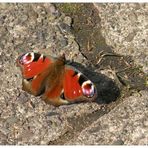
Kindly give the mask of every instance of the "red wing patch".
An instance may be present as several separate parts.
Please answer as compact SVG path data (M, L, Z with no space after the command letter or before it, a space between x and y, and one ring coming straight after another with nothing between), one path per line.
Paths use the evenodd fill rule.
M53 61L53 58L50 58L49 56L49 58L42 55L38 53L28 52L30 53L26 53L18 57L17 62L18 66L20 66L22 72L23 78L28 79L28 78L32 78L37 75L41 73L46 70Z
M75 75L75 71L73 69L69 69L65 68L64 83L63 81L64 85L64 95L67 100L76 100L76 99L81 97L82 95L83 97L82 89L78 81L79 79L79 77L76 73Z
M51 63L51 60L47 58L46 58L44 62L42 61L44 60L40 59L36 62L28 63L30 64L25 64L23 68L23 74L24 78L30 78L34 76L39 74L48 68Z

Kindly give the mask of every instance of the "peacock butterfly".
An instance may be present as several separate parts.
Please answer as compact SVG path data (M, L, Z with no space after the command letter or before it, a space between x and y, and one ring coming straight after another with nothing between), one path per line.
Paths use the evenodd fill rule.
M22 85L23 85L22 89L27 92L35 96L43 95L43 100L47 103L51 104L55 106L61 106L59 105L69 104L77 102L88 101L94 101L97 95L97 90L94 84L83 74L72 66L66 64L66 61L65 56L60 56L62 57L55 58L51 56L46 56L40 53L28 52L29 53L25 53L18 57L17 61L17 65L20 67L22 74Z

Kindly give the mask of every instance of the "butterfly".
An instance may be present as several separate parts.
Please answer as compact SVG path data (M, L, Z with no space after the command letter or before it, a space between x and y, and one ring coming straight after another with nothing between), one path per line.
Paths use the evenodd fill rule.
M94 101L97 96L97 90L93 82L88 79L87 77L74 67L67 64L66 65L66 61L65 56L58 57L46 56L42 54L33 52L28 52L21 55L17 58L17 63L18 67L20 67L22 75L22 89L27 92L35 96L43 95L42 96L43 100L47 103L57 106L74 103L78 102L89 101Z

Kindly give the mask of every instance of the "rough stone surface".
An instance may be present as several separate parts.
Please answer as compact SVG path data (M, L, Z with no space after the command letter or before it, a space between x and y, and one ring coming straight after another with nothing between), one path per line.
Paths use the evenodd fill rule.
M117 4L109 3L107 4L94 4L97 9L98 9L98 13L101 19L102 33L106 40L106 43L110 46L112 46L114 51L123 55L131 55L134 59L136 64L142 66L145 73L148 73L148 14L147 16L148 4L146 3L121 3Z
M1 94L0 99L0 144L48 144L48 142L55 139L67 131L67 117L77 113L77 109L80 112L90 112L94 110L93 107L95 104L90 105L86 104L82 105L78 105L75 109L75 106L70 106L66 110L67 113L62 114L64 111L64 109L58 108L54 109L54 107L46 104L38 97L34 97L26 93L21 90L21 75L19 70L15 62L18 55L28 51L38 51L45 54L51 54L54 56L59 56L64 52L68 60L69 59L75 59L75 53L77 56L77 61L80 62L85 63L85 59L83 57L79 52L79 48L77 44L74 40L74 36L65 30L63 31L60 27L61 23L64 24L69 23L68 18L66 18L66 23L64 22L65 16L60 14L55 8L52 4L0 4L0 62L0 84L1 82L0 89ZM92 106L92 108L88 109L87 105L88 106ZM50 113L48 116L48 111Z
M147 125L148 119L148 92L144 91L142 91L126 99L123 103L119 105L109 113L101 117L87 128L87 129L83 130L82 132L69 142L65 144L69 144L90 145L92 144L99 145L101 144L104 145L110 144L108 145L124 145L122 144L129 145L147 145L148 143L148 123Z

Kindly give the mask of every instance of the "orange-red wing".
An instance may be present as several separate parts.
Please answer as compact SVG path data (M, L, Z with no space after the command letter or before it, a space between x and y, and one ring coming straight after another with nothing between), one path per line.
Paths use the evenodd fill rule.
M51 59L47 58L46 57L44 61L41 59L40 59L36 62L28 63L30 64L23 65L23 70L22 71L23 77L27 79L28 78L34 77L34 76L39 74L43 72L43 71L47 69L52 62Z
M79 83L79 77L78 72L76 72L73 68L69 67L65 67L65 68L64 83L63 81L64 85L63 84L64 88L64 96L67 100L71 101L75 101L81 97L83 97L82 89Z

